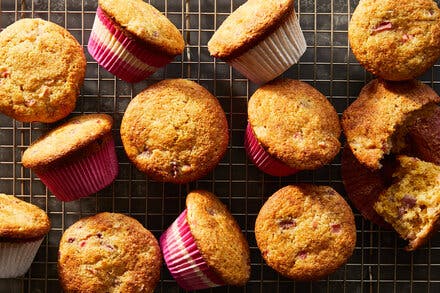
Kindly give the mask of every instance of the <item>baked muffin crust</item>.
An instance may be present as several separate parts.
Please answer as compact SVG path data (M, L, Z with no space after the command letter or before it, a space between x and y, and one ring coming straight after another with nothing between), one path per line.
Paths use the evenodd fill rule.
M161 255L158 243L154 236L137 221L130 217L115 213L101 213L94 216L81 219L68 228L64 233L60 242L58 265L59 277L64 290L69 292L153 292L160 277Z
M205 88L192 81L181 79L172 79L159 82L147 88L139 94L131 101L126 110L121 125L121 136L124 147L129 159L135 164L137 168L156 180L177 183L184 183L196 180L205 175L215 167L226 151L229 137L227 121L224 112L216 98L209 93Z
M332 160L340 150L339 136L341 131L338 117L336 111L324 95L308 84L297 80L282 79L267 84L259 88L251 97L248 104L248 114L249 122L259 143L268 153L291 167L299 170L314 169L322 166Z
M277 28L289 14L294 13L294 0L248 0L231 14L227 18L216 31L208 43L208 48L211 55L217 58L227 59L231 59L245 52L254 46Z
M440 11L435 1L429 0L361 0L355 10L349 24L348 35L351 48L359 63L372 73L388 80L406 80L414 78L422 74L435 63L440 56Z
M185 44L181 34L171 21L153 6L141 0L99 0L98 3L102 10L121 27L157 50L165 53L170 56L178 55L182 53Z
M89 145L93 142L102 138L111 132L112 125L113 121L112 117L106 114L87 114L74 117L65 123L44 135L36 141L23 153L22 160L23 165L27 168L32 168L42 166L46 166L68 156Z
M353 214L349 206L341 196L329 186L300 185L289 185L275 192L265 203L258 214L255 225L255 234L258 246L267 264L286 277L302 281L314 280L322 278L335 271L346 262L354 250L356 241L356 229Z
M21 200L11 195L0 194L0 241L17 240L26 240L39 239L48 233L50 229L50 222L48 216L43 210L36 206L27 202Z
M0 111L9 116L22 122L40 122L51 123L65 117L74 110L78 94L84 79L86 68L86 60L81 46L69 32L56 24L40 19L21 19L4 29L0 34Z
M187 210L187 221L197 246L208 265L226 284L233 285L244 285L248 280L250 276L250 254L248 244L237 223L224 204L211 193L203 190L196 190L189 193L186 200Z
M353 153L360 162L373 169L379 169L381 165L380 161L385 154L389 154L393 148L393 136L400 127L417 115L418 110L422 111L426 107L431 107L433 103L438 103L440 99L436 92L426 85L418 81L414 80L402 82L389 82L376 78L363 87L359 96L344 112L342 116L342 126L349 145Z

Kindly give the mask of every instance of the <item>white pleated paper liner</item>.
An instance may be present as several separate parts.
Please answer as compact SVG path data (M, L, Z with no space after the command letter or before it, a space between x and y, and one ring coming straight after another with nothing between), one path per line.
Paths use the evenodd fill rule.
M0 278L15 278L23 275L27 272L30 267L37 252L44 238L44 237L38 240L27 242L0 242Z
M281 26L254 47L241 55L227 62L253 82L257 84L263 84L272 80L283 73L299 60L306 50L307 45L294 10L289 17L284 22Z

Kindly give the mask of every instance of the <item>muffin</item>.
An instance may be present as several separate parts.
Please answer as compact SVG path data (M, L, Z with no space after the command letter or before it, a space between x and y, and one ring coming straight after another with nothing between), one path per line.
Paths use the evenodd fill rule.
M346 144L342 153L341 168L341 174L347 195L352 204L361 214L364 218L385 229L392 229L391 225L386 222L382 216L378 215L374 208L374 206L379 196L384 190L391 185L392 175L395 169L396 162L393 157L386 157L382 163L383 167L380 169L371 169L359 162L357 158L353 154L350 148Z
M268 265L285 277L300 281L307 281L321 279L334 272L345 263L352 254L356 244L356 229L353 214L349 206L341 196L329 186L317 186L304 184L302 185L289 185L275 192L265 203L258 214L255 225L255 235L258 247Z
M347 139L348 144L356 158L363 164L372 169L380 169L381 165L380 161L384 155L391 153L398 153L400 149L404 147L404 142L401 138L407 133L406 124L411 124L412 121L418 117L422 117L427 113L431 112L440 99L434 90L418 81L414 80L402 82L388 82L376 78L363 87L359 96L344 112L342 116L342 126Z
M162 262L160 249L156 238L136 220L123 214L111 213L100 213L93 216L81 219L68 228L64 233L60 241L58 261L58 274L64 292L153 292L160 278L160 270Z
M348 31L349 42L353 52L359 63L372 73L384 79L397 81L411 79L421 75L435 63L440 56L440 11L435 1L429 0L361 0L355 10L350 21Z
M177 183L185 183L196 180L210 172L218 163L226 151L228 143L228 127L225 114L216 98L209 93L205 88L192 81L181 79L173 79L159 82L145 89L132 100L125 111L121 125L121 136L123 145L128 157L138 169L157 181Z
M71 201L87 196L100 190L107 186L116 178L118 171L118 165L113 138L111 132L113 120L108 114L88 114L75 117L47 133L36 141L23 153L22 160L23 167L32 169L41 180L56 197L63 201Z
M38 207L32 204L28 203L10 195L0 194L0 278L14 278L24 275L29 268L45 236L50 231L50 222L46 213Z
M392 225L397 232L403 239L408 240L408 245L405 249L409 251L417 249L429 238L432 233L436 231L440 216L440 166L411 157L403 156L398 156L399 165L393 176L394 183L384 191L380 195L374 206L375 211Z
M180 55L184 48L184 40L178 29L163 15L155 8L141 0L99 0L95 19L88 43L88 50L91 56L104 68L122 80L129 82L138 82L146 78L162 67L171 62L175 56Z
M273 176L286 176L294 173L299 170L311 170L316 169L330 162L340 150L339 136L341 131L338 116L334 108L324 95L311 86L298 80L282 79L267 84L259 88L251 97L248 104L248 117L249 121L245 136L245 148L252 162L262 171Z
M424 161L430 162L440 166L440 107L436 105L431 111L420 117L416 117L412 123L408 128L408 131L406 137L406 141L410 155L415 156Z
M248 244L237 223L226 207L211 192L196 190L189 193L186 200L186 208L171 226L161 236L160 243L164 256L165 262L170 272L179 285L186 290L195 290L225 285L231 285L240 286L246 283L250 275L250 254Z
M385 156L381 163L383 168L377 169L372 169L361 163L353 154L349 147L345 145L342 157L341 172L345 188L348 196L352 203L361 213L365 218L380 226L388 229L392 227L375 211L374 207L380 195L393 184L393 174L399 164L394 155ZM399 151L399 154L416 157L424 161L440 165L440 135L439 131L440 111L440 107L435 105L432 111L428 112L424 111L422 116L416 116L410 124L406 126L407 130L404 139L406 146Z
M294 0L249 0L233 12L221 25L208 42L208 49L211 55L224 60L253 82L259 84L268 82L281 74L298 61L305 51L307 46L294 10Z
M39 19L21 19L4 29L0 34L0 112L22 122L38 122L51 123L65 117L74 110L78 94L84 79L86 68L86 60L82 47L68 31L54 23Z

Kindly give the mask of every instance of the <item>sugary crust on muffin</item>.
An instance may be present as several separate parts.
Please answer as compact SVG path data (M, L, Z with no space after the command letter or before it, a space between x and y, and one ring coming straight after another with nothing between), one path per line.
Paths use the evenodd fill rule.
M0 111L17 120L24 122L40 122L51 123L63 118L73 111L79 91L84 79L86 67L86 60L81 46L69 32L56 24L40 19L21 19L4 29L0 34Z
M161 254L158 243L154 236L137 221L130 217L121 214L111 213L101 213L94 216L81 219L66 230L61 238L59 251L58 266L59 276L63 289L67 292L153 292L160 278Z
M380 161L385 154L389 154L393 147L393 136L401 125L402 126L408 119L412 120L411 115L416 115L418 111L440 101L440 97L429 86L425 85L418 81L414 80L402 82L388 82L383 80L375 79L363 87L359 96L344 112L342 118L342 125L349 145L354 154L360 162L375 170L381 167Z
M223 204L212 193L201 190L196 190L189 193L186 200L187 210L187 220L192 234L200 251L208 265L226 284L233 285L243 285L248 281L250 274L250 254L248 244L239 226L224 204Z
M394 183L387 189L382 192L374 206L375 210L389 222L402 238L409 241L406 250L411 251L416 249L423 245L431 235L438 227L440 216L440 166L414 158L406 156L398 156L399 166L393 175Z
M112 117L106 114L87 114L74 117L66 122L47 133L36 141L23 153L22 160L23 165L28 168L47 166L70 155L102 138L111 132L112 125L113 121Z
M192 81L181 79L173 79L159 82L147 88L139 94L131 101L126 110L121 125L121 137L127 155L137 168L156 180L177 183L184 183L193 181L205 175L215 167L225 153L228 143L228 126L224 112L216 98L209 93L205 88Z
M255 234L258 246L267 264L286 277L303 281L320 279L335 271L346 262L354 250L356 241L356 229L353 214L349 206L341 196L329 186L297 185L287 186L279 190L268 199L259 212L255 225Z
M208 48L211 55L217 58L227 59L231 59L240 55L253 47L271 33L292 13L294 13L294 0L249 0L239 7L231 15L230 14L213 35L208 43Z
M15 240L38 239L42 237L48 233L50 229L50 222L48 216L43 210L36 206L27 202L21 200L11 195L0 194L0 241Z
M248 109L249 122L257 139L266 151L291 167L300 170L318 168L331 161L340 150L339 136L341 131L338 117L336 111L324 95L311 86L303 82L296 80L283 79L266 84L258 89L249 100Z
M127 31L143 41L150 46L170 56L175 56L181 54L184 48L184 41L182 35L172 22L153 6L141 0L98 0L99 7L123 29Z
M433 65L440 56L440 11L435 1L429 0L361 0L355 10L349 25L348 34L351 47L360 64L372 73L388 80L405 80L414 78L420 75Z

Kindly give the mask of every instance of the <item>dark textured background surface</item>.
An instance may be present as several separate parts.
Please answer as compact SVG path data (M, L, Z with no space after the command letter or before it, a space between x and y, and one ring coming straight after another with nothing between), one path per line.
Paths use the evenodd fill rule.
M21 165L21 155L30 142L55 125L17 122L0 114L0 192L16 195L39 206L47 211L52 221L52 229L43 243L29 272L22 279L0 280L0 292L60 292L56 267L58 243L64 229L81 217L104 211L121 212L135 217L158 237L184 208L185 194L196 187L213 191L231 210L248 238L251 248L252 272L251 279L244 288L220 287L212 292L440 292L440 236L434 236L426 246L413 253L403 252L404 243L393 233L383 231L364 219L356 212L358 239L354 254L347 265L326 279L312 283L296 283L282 277L265 265L256 246L253 232L256 215L266 198L281 187L293 182L310 182L330 185L345 196L340 174L340 155L329 165L313 172L302 172L297 175L281 179L264 175L249 162L242 145L247 116L246 111L247 100L257 87L224 63L210 57L206 45L213 32L228 14L245 1L235 0L151 0L152 4L167 15L182 32L188 42L185 53L146 81L132 85L117 79L103 69L87 54L87 76L75 110L73 114L100 112L111 114L115 118L114 133L117 144L120 172L115 182L109 187L90 197L69 203L62 203L49 193L34 174ZM220 101L227 115L231 138L227 153L217 168L204 178L188 185L163 184L151 181L130 164L121 146L119 127L123 113L130 100L145 87L158 80L178 77L189 78L208 88ZM294 3L309 47L300 62L283 75L308 82L328 97L340 114L355 99L364 83L372 78L358 64L350 51L347 40L347 27L350 16L359 1L353 0L301 0ZM83 0L56 1L44 0L0 0L0 30L22 17L39 17L53 21L68 29L86 49L94 17L97 1ZM157 292L178 292L179 289L164 266ZM439 92L439 67L435 67L420 78Z

